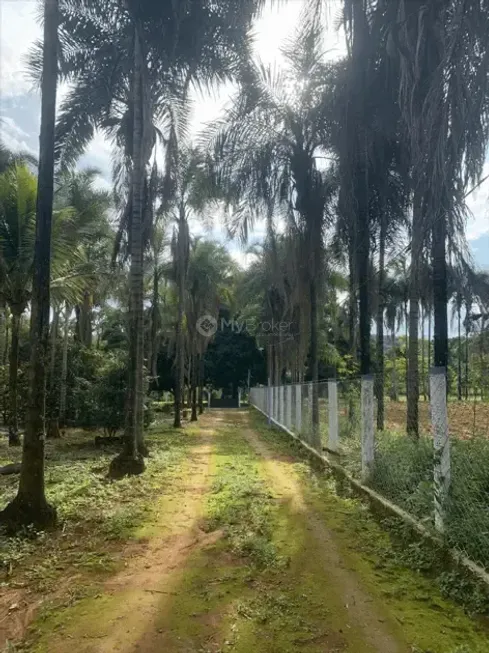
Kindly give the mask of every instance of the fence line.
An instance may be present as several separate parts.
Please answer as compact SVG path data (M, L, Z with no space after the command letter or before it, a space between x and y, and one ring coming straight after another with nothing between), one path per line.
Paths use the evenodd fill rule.
M461 439L449 435L445 369L433 368L430 373L431 404L430 408L432 437L422 436L418 441L408 437L403 431L376 431L374 387L374 379L371 375L356 379L320 381L315 389L312 383L251 388L250 402L277 425L301 441L321 456L325 450L334 454L334 460L348 476L371 489L389 503L393 504L433 534L444 539L446 543L475 564L489 570L489 446L487 438ZM317 391L319 407L319 424L313 424L312 399Z

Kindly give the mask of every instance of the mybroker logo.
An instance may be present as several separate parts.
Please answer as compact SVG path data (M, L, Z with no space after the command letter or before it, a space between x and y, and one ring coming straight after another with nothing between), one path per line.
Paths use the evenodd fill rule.
M286 321L266 321L260 322L254 319L240 320L233 319L227 320L223 317L218 321L213 316L207 315L203 315L197 320L196 327L198 333L204 337L209 338L213 336L219 330L223 331L229 329L239 334L244 332L257 335L281 336L286 339L293 338L292 327L294 323Z
M208 315L205 315L200 317L197 321L196 326L197 332L204 337L209 338L213 336L216 333L218 326L217 320L212 316Z

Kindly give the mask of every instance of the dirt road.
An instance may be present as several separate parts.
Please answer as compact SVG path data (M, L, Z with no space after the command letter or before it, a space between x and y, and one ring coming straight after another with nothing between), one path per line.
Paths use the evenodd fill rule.
M387 591L385 581L377 575L375 558L362 556L362 538L371 538L375 526L356 525L358 541L353 541L345 525L353 514L351 505L324 488L300 456L286 452L255 416L243 411L211 412L201 418L201 438L191 449L171 493L161 499L147 528L144 540L134 549L123 570L106 581L101 592L35 625L38 633L29 650L53 653L120 653L218 653L232 650L241 653L338 652L361 653L454 653L460 651L485 653L484 635L458 608L430 595L430 586L411 572L400 572L404 590L411 595L408 600ZM457 648L468 643L472 648Z

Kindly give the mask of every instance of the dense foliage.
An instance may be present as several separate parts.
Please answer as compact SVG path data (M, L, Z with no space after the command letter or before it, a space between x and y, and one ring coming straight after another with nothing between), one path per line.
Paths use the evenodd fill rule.
M465 199L482 174L489 133L489 7L487 3L378 1L343 0L340 24L346 39L345 54L333 60L324 50L329 14L325 0L307 0L299 23L284 46L282 66L267 67L253 55L251 25L265 3L260 0L193 1L189 3L45 0L44 39L30 52L30 72L42 85L42 116L39 164L24 154L0 150L0 381L10 445L20 444L20 431L25 433L19 495L7 511L8 520L54 519L44 496L44 430L54 437L71 425L122 432L123 448L109 466L112 477L143 472L148 451L143 434L151 415L149 399L174 398L174 426L180 427L184 416L197 421L206 387L234 396L247 384L316 381L333 376L347 379L376 372L377 428L384 429L385 398L407 397L406 431L416 441L419 435L419 398L428 396L427 373L433 364L447 369L450 393L458 398L487 398L489 277L472 268L464 231ZM231 81L233 93L221 116L197 138L191 138L192 89L205 89ZM258 222L265 227L265 239L251 251L248 268L240 270L223 244L192 232L223 216L230 236L246 240ZM97 129L110 139L114 149L114 193L101 192L96 170L76 168ZM319 443L319 399L315 383L312 398L312 434ZM56 116L56 91L59 80L71 83ZM455 338L449 338L451 316Z

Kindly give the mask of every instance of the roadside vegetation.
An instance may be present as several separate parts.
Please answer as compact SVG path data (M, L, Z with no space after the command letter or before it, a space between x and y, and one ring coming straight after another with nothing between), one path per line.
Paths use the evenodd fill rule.
M357 497L347 482L313 458L296 441L277 430L269 427L261 415L255 414L252 419L252 424L273 449L283 455L291 455L305 462L297 465L316 509L320 509L325 522L335 529L347 545L347 549L356 557L360 569L366 560L373 565L372 587L378 583L383 593L382 584L396 583L399 578L399 589L392 588L392 595L408 600L419 594L408 583L404 586L406 569L424 577L424 581L419 581L425 588L420 595L426 597L438 595L460 604L466 613L480 619L481 628L487 627L489 612L489 591L486 585L478 581L464 570L456 568L446 554L446 550L421 537L399 519L389 516ZM389 596L391 590L386 590Z
M4 595L11 618L29 604L34 619L24 640L12 637L10 650L65 651L63 642L107 637L107 618L119 629L117 615L139 598L125 590L122 579L147 574L147 563L173 555L180 545L167 519L178 522L176 533L192 529L193 513L187 517L177 507L188 503L188 491L196 490L200 508L196 514L201 538L190 534L177 567L171 567L147 595L154 603L149 622L145 598L139 612L144 642L176 652L190 648L207 650L255 651L323 651L325 645L360 653L381 650L373 642L392 637L399 649L427 653L486 653L487 624L484 619L489 612L489 595L459 572L443 564L443 552L423 544L397 522L374 515L333 476L316 467L289 437L267 426L261 415L232 412L216 421L210 414L199 430L190 424L183 433L162 422L151 430L148 438L153 451L146 474L135 480L112 482L100 474L99 451L83 433L74 437L76 479L61 473L66 462L66 444L47 468L60 475L48 484L49 492L56 493L65 522L60 534L30 533L19 548L4 549ZM190 458L211 471L202 495L185 462ZM378 624L382 632L363 630L361 624ZM203 437L211 447L202 459ZM151 573L158 582L158 565ZM359 616L353 603L363 606Z
M158 422L147 435L152 448L152 455L148 463L148 473L131 482L127 479L116 483L107 478L107 464L117 447L113 445L95 446L93 433L78 431L70 433L70 438L47 443L46 491L48 497L58 505L61 528L55 532L28 527L14 538L0 537L1 605L6 614L0 626L1 635L6 638L13 627L13 636L23 633L14 631L17 614L37 614L41 622L46 614L74 604L83 597L96 594L103 580L123 567L125 558L144 536L144 526L153 521L158 504L174 484L183 459L195 437L191 430L183 437L172 429L169 422ZM15 492L16 481L13 476L1 486L2 500L8 500ZM5 446L0 453L2 457L7 453Z
M0 557L7 630L25 606L47 597L45 627L61 632L65 626L48 611L90 597L127 562L125 550L164 528L153 512L166 492L192 493L178 481L192 473L187 453L199 447L202 501L192 494L192 541L179 542L195 556L195 570L181 569L185 591L167 595L164 611L179 637L200 640L200 627L216 632L211 619L192 627L190 615L204 613L209 599L218 613L220 649L263 650L392 650L393 638L419 648L415 653L483 651L482 634L439 593L457 598L469 611L487 613L485 593L438 564L443 556L408 538L398 524L387 524L392 543L355 499L335 494L333 480L292 461L272 460L239 419L221 429L213 445L204 426L206 397L237 405L245 387L311 383L309 442L319 449L322 445L320 380L339 379L343 391L340 427L346 464L359 467L359 377L374 374L379 455L371 484L424 520L431 518L428 439L429 371L433 366L446 379L454 477L447 506L447 544L455 544L476 561L487 565L489 449L489 274L473 265L465 227L470 197L483 184L489 140L489 2L402 0L337 0L337 21L327 0L304 0L276 67L261 61L252 36L263 11L281 11L286 3L263 0L42 0L42 38L30 46L25 71L41 92L39 157L0 146ZM366 599L347 609L336 588L351 579L340 566L343 555L376 598L371 613ZM111 143L112 180L82 162L96 135ZM326 556L308 528L338 530L338 558ZM196 129L202 103L225 88L227 100L210 122ZM257 429L274 451L295 456L297 452L256 420ZM388 603L385 624L361 633L361 605L367 615L381 614ZM247 257L234 256L227 237L248 246ZM335 28L343 44L332 53L327 45ZM210 494L207 462L212 459L216 473ZM174 527L179 508L161 510ZM210 561L214 555L224 574L216 580ZM337 575L316 574L319 559ZM153 570L144 547L134 554ZM155 598L146 595L143 602L153 617ZM282 473L288 464L293 473L289 487ZM39 626L39 643L51 634ZM324 526L307 521L310 510ZM135 609L122 620L137 620ZM106 597L105 608L119 609Z

